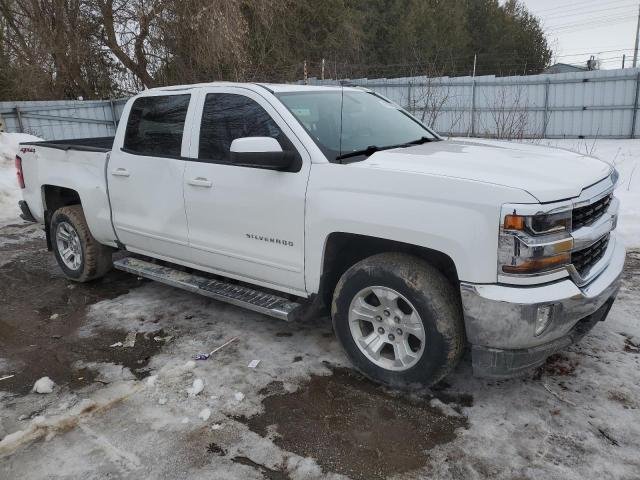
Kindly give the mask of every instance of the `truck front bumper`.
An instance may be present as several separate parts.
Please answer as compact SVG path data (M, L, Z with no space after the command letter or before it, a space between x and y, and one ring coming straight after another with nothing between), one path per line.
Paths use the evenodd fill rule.
M580 340L597 322L605 319L618 292L625 260L625 248L617 239L608 266L589 284L581 288L569 279L534 287L518 287L490 284L473 284L461 282L461 293L467 338L472 347L472 359L474 376L504 378L516 376L544 363L548 356ZM547 327L536 336L536 326L540 314L548 317Z

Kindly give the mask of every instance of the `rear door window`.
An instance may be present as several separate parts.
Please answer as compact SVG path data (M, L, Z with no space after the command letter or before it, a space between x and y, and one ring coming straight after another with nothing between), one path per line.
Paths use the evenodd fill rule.
M180 157L184 126L190 99L189 93L181 95L151 96L138 98L132 106L128 119L124 142L124 149L129 152L141 155L169 157Z
M246 137L271 137L277 140L284 151L296 151L294 146L267 112L257 102L245 96L236 94L207 94L203 111L199 143L199 159L215 162L230 162L230 147L233 140Z

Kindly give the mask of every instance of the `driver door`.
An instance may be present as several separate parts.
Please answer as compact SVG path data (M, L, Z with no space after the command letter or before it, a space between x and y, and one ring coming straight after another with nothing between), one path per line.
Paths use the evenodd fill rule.
M243 279L280 290L298 294L304 292L304 220L306 187L311 163L307 151L268 101L255 92L240 87L202 89L200 101L200 111L196 113L196 119L200 119L200 128L191 145L190 157L197 160L187 162L184 178L184 192L192 262L207 270L234 278ZM276 139L284 150L294 151L302 160L298 171L277 171L234 165L230 159L230 147L233 140L247 137L271 137Z

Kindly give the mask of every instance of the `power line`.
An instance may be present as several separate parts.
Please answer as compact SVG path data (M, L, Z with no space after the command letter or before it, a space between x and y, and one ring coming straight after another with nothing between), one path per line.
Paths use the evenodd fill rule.
M623 18L629 18L629 14L622 14L618 13L614 14L596 17L579 19L571 21L564 21L566 22L547 28L551 30L559 29L576 25L580 25L595 22L602 22L611 20L615 20ZM633 17L635 19L635 11Z
M555 57L559 58L563 58L576 56L593 55L598 55L606 53L628 52L633 51L633 47L629 49L608 50L602 51L593 51L571 54L555 55Z
M623 5L625 6L613 7L600 8L593 10L581 10L576 13L570 13L562 15L554 15L550 20L554 20L563 18L580 16L584 15L588 15L597 14L603 12L608 13L617 10L625 9L625 12L616 12L616 14L629 13L630 15L633 11L634 15L637 6L633 5Z
M587 8L591 8L597 5L602 5L602 0L590 0L582 2L573 2L569 5L562 5L546 9L543 9L536 12L533 14L539 15L543 13L554 12L559 11L559 13L563 13L582 9ZM613 5L622 3L629 2L629 0L616 0L608 2L609 5ZM634 7L635 3L634 3L629 4ZM551 13L549 14L553 15L556 13Z
M580 22L570 23L560 26L546 29L548 32L555 33L561 32L566 33L569 31L573 31L580 30L587 27L594 28L599 28L605 26L628 22L637 20L635 16L631 17L628 14L623 16L615 17L607 17Z

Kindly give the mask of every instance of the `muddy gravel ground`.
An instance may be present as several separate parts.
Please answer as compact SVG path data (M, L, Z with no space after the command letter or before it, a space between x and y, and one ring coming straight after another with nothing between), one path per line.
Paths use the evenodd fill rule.
M469 358L465 358L455 373L431 390L409 392L390 391L365 380L351 370L333 336L327 317L287 324L115 271L91 284L75 284L64 279L36 226L17 224L0 228L0 377L14 375L0 382L0 478L129 478L304 479L327 478L377 479L396 478L640 478L640 327L640 252L629 253L623 288L609 318L579 344L549 359L546 365L520 379L495 383L472 378ZM236 335L239 339L207 361L192 362L193 354L210 350ZM35 381L45 375L55 382L54 392L44 395L30 392ZM193 394L193 380L202 380L205 390ZM247 368L250 360L261 360L257 368Z

